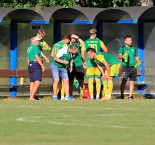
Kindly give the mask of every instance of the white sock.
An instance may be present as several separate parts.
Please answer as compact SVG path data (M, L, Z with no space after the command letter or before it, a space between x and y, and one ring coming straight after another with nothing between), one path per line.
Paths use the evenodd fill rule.
M111 94L108 94L107 97L110 98L111 98Z
M66 98L63 96L61 96L61 100L64 100Z
M94 98L93 94L92 96L91 94L90 99L93 100Z
M96 97L96 99L99 99L99 94L97 94Z

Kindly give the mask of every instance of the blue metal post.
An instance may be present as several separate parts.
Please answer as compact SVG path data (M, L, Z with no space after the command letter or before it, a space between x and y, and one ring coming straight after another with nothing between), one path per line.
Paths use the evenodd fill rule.
M97 37L102 40L103 40L103 22L99 21L97 24L96 28L97 30ZM103 49L100 49L101 52L103 52Z
M54 24L54 43L55 43L61 40L61 22L59 21L55 21Z
M143 45L144 39L144 26L143 22L139 22L138 25L138 55L141 60L143 60L143 62L139 67L141 70L141 74L142 72L141 76L138 77L138 81L144 81L145 77L144 72L145 74L144 69L145 65L145 61L144 58L145 60L144 55L144 43Z
M10 70L16 70L17 68L17 23L15 22L11 22L10 27ZM13 87L10 87L10 96L12 97L16 97L17 91L17 89ZM17 82L17 78L15 77L10 77L10 84L16 84Z
M144 72L145 67L145 63L144 50L144 23L143 22L139 22L138 25L138 54L139 58L144 62L138 67L141 69L141 76L138 77L138 81L140 81L140 82L145 80L145 70ZM138 89L139 93L143 94L143 89L142 91L140 87L138 87Z
M97 36L99 39L103 39L103 26L101 21L100 20L97 24L96 28L97 30Z

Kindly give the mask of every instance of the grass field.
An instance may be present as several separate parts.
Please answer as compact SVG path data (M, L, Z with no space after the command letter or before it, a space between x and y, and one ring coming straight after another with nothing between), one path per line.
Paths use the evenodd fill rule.
M149 100L145 99L139 100L120 100L116 100L106 101L99 101L101 100L93 101L81 101L77 100L73 101L57 101L45 100L37 101L17 100L13 101L3 100L0 101L0 145L155 145L155 100L151 99Z

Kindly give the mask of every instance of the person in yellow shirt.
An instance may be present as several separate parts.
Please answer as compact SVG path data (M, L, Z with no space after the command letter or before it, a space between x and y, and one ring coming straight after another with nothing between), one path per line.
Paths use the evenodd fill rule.
M99 99L100 89L101 91L101 85L100 81L101 73L95 62L89 58L87 54L86 55L85 60L86 62L84 64L84 68L86 68L86 76L88 79L88 86L90 94L90 98L93 99L94 99L93 92L94 94L93 83L95 78L96 84L96 99ZM108 50L107 48L101 40L97 38L97 30L93 28L89 30L90 38L85 41L84 42L84 46L82 48L82 57L83 59L85 55L85 51L86 52L88 48L92 48L93 49L97 52L100 52L101 50L101 49L105 52L109 51Z
M117 76L118 76L120 68L120 61L114 56L110 54L104 52L100 52L96 53L96 51L94 49L90 48L88 50L87 48L88 57L89 55L90 59L94 60L94 61L97 65L97 66L100 70L100 71L102 74L102 78L104 87L102 93L102 99L106 100L110 100L111 98L111 96L113 88L113 78ZM104 65L106 69L104 73L103 67Z

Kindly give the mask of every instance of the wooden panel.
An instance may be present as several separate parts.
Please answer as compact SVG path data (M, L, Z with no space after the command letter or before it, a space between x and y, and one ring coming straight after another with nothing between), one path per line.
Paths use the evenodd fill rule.
M16 76L16 70L0 70L0 77L11 77Z
M29 77L29 75L28 70L17 70L17 77Z
M17 77L29 77L29 75L28 70L18 70L17 73ZM51 76L51 71L52 70L49 69L45 70L45 72L43 72L43 77L51 77L52 75Z
M19 77L29 77L29 75L28 70L16 70L18 71L14 70L13 71L11 70L0 70L0 77L12 77L10 76L14 77L12 76ZM52 70L49 69L45 70L45 72L43 72L43 77L52 77L51 71ZM141 74L141 69L138 68L137 71L137 75L140 76ZM119 76L123 75L122 74L122 69L120 69Z
M12 70L14 71L10 70L0 70L0 77L29 77L29 75L28 70ZM43 77L52 77L51 72L50 68L49 70L48 68L47 71L46 69L44 73L43 71Z
M45 72L43 72L43 77L52 77L51 71L52 70L49 69L45 70Z

